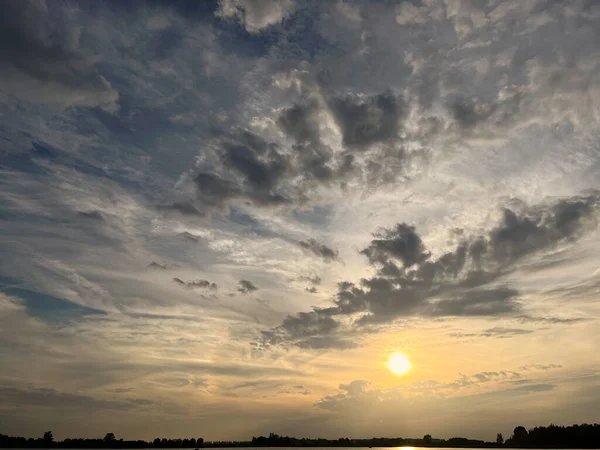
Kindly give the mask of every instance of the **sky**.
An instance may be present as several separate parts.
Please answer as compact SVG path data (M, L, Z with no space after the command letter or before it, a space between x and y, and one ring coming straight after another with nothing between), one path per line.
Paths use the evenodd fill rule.
M600 397L600 303L600 235L600 4L593 0L389 0L383 1L234 0L208 1L168 0L0 0L0 433L38 437L50 429L57 439L76 436L99 437L110 431L125 439L202 436L206 439L246 439L271 432L299 437L458 436L494 440L498 431L508 437L515 426L597 422ZM396 352L406 355L413 368L403 376L392 373L385 364Z

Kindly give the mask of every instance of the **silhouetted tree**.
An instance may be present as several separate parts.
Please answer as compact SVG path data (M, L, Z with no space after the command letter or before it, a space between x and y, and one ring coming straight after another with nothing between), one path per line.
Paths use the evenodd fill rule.
M497 444L502 445L504 443L504 439L502 434L500 433L497 434L496 442Z
M525 427L521 426L518 426L514 428L512 439L517 443L522 443L526 440L528 433Z
M116 440L114 433L106 433L106 434L103 440L106 443L111 443Z
M197 439L196 443L197 447L202 447L204 442L204 439L202 438L197 438Z
M43 440L46 446L50 447L53 441L53 435L52 431L46 431L43 436Z
M425 436L424 434L423 440L425 444L430 444L432 440L432 436L430 434L426 434Z

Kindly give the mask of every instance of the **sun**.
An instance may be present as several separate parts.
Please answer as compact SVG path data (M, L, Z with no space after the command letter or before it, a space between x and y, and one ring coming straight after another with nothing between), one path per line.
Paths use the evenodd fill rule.
M411 363L405 355L401 353L394 353L390 358L387 364L388 369L397 375L401 375L407 373L411 368Z

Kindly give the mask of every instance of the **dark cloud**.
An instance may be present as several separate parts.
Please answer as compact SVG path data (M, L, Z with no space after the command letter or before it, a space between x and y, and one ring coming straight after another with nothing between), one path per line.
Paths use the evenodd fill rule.
M317 288L314 286L310 287L306 287L305 290L305 291L309 293L314 294L318 292Z
M401 126L401 122L407 112L403 99L389 92L380 94L371 96L362 96L351 94L341 97L335 97L329 100L329 107L342 133L344 146L354 149L365 149L374 144L386 142L396 139Z
M466 129L470 129L474 127L479 123L484 121L489 118L493 111L488 105L479 105L472 100L463 98L457 98L450 101L449 108L452 117L461 128Z
M100 221L104 221L105 220L103 216L99 211L95 210L90 210L92 211L81 211L77 212L77 215L82 218Z
M596 219L592 214L597 207L598 203L597 196L587 197L576 198L560 201L554 204L550 209L534 211L530 214L520 216L515 212L505 208L502 225L491 232L489 244L494 258L501 263L508 263L542 248L547 248L561 241L577 239L584 230L583 226L585 221L595 221Z
M390 184L407 175L408 162L417 163L417 158L421 158L418 165L426 161L424 149L407 152L403 147L393 146L366 151L375 143L391 143L398 140L399 123L405 115L404 101L389 93L367 96L350 94L342 97L333 95L327 104L315 99L316 95L309 94L280 113L275 122L288 138L282 142L262 132L239 128L232 128L228 131L215 127L210 147L216 159L200 167L193 180L196 187L198 201L206 208L222 207L235 202L243 202L262 207L274 207L286 205L302 205L310 202L313 193L322 187L345 187L349 181L364 181L368 187ZM320 121L331 111L344 133L344 152L336 152L322 141L320 134ZM361 152L360 158L354 155Z
M153 261L146 266L147 269L160 270L166 270L169 268L167 264L158 263L154 261Z
M393 272L398 270L393 262L394 259L401 261L404 267L409 267L415 264L419 264L428 259L430 255L426 250L420 236L415 232L415 228L406 224L402 223L397 225L394 229L386 229L378 233L376 237L367 248L360 252L368 258L370 263L376 265L378 264L384 267L384 272L391 271Z
M223 168L223 174L201 171L195 175L193 180L196 187L197 199L204 205L208 207L223 207L233 200L244 200L249 201L258 206L277 206L289 203L290 199L283 195L282 181L290 169L290 161L273 144L269 144L259 136L248 131L242 131L229 135L222 135L216 142L217 153Z
M187 281L189 282L184 281L179 278L173 278L174 282L181 285L192 289L197 288L216 290L218 289L218 285L215 283L208 280L203 280Z
M580 319L535 318L524 312L516 290L509 287L494 285L504 275L516 270L521 259L542 250L550 250L560 243L573 241L595 226L599 200L597 192L587 196L580 196L522 209L518 212L505 208L500 224L486 234L462 239L453 250L433 259L413 227L405 224L381 231L362 252L377 269L375 276L361 279L359 283L341 282L332 307L314 310L311 316L296 316L299 322L293 322L294 316L286 319L297 325L289 337L293 340L299 334L296 328L304 325L309 331L315 322L330 324L330 329L317 330L321 336L327 331L334 339L341 332L334 324L340 326L340 322L330 320L337 316L361 314L354 326L359 327L375 325L392 321L401 316L418 315L432 317L462 316L493 317L508 315L524 321L546 321L550 323L571 323ZM280 339L273 339L273 335L264 334L262 338L271 343L285 343L286 333L276 335Z
M299 241L298 245L302 248L313 253L315 255L323 259L328 262L339 260L339 252L311 238L306 241Z
M185 240L193 242L199 242L199 237L188 232L183 232L179 235Z
M214 290L216 290L218 287L216 283L208 281L209 280L197 280L193 281L190 281L186 284L190 287L197 287L209 289Z
M493 289L476 289L468 291L460 297L443 299L432 304L432 311L429 313L433 316L494 316L512 313L520 309L520 305L516 300L518 294L517 290L502 287Z
M230 180L226 180L215 174L209 173L198 173L193 180L196 186L198 199L208 206L214 206L223 207L227 201L235 198L241 195L241 191L236 183Z
M264 349L274 345L289 344L302 348L310 348L314 349L331 348L345 349L355 347L357 343L336 334L334 333L340 329L340 324L330 316L321 314L317 311L302 312L294 316L289 316L284 320L280 326L268 331L263 331L261 338L255 345L258 349Z
M277 122L281 129L289 136L293 137L298 144L309 144L316 145L320 144L320 139L318 117L319 107L316 102L312 101L303 104L298 103L289 108L285 109L279 117Z
M245 181L257 196L265 195L265 197L274 196L270 192L277 187L281 179L285 174L287 167L284 159L276 150L258 152L251 147L247 147L238 145L227 145L224 162L244 176Z
M257 287L251 282L247 280L240 280L238 284L238 286L237 290L243 294L245 294L253 292L258 290L259 288Z
M8 95L16 95L31 102L48 103L63 106L100 106L112 111L116 110L119 96L108 81L95 70L93 56L80 47L81 27L70 24L63 11L50 3L32 0L24 0L16 2L9 0L0 0L0 77L3 81L3 87Z
M312 284L316 286L316 285L320 285L322 281L321 277L317 275L313 275L315 276L302 276L298 277L299 282L300 281L304 281Z

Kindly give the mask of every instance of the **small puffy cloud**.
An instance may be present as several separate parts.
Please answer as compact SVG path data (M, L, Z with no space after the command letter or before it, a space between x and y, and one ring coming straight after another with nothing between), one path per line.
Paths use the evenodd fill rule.
M245 294L257 291L259 288L255 286L252 282L243 279L238 282L238 287L237 289L239 293Z
M156 261L151 261L146 267L147 269L156 270L166 270L170 267L167 264L155 262Z
M427 21L427 11L425 7L419 7L405 0L396 6L396 22L400 25L422 24Z
M100 211L94 210L90 210L92 211L80 211L76 214L80 217L86 219L90 219L100 221L105 221L104 217Z
M217 14L225 18L232 18L240 22L246 29L249 33L257 33L269 26L277 24L295 11L295 0L274 0L270 1L256 0L220 0L219 9Z
M312 276L301 276L297 279L300 281L304 281L312 284L313 285L320 285L322 280L320 276L316 275Z
M193 289L197 288L204 289L217 290L218 286L217 284L208 280L204 280L200 279L201 280L188 281L184 281L179 278L173 278L173 282L186 287Z
M305 250L310 252L328 262L339 260L339 254L338 250L333 249L324 244L320 243L312 238L305 241L299 241L298 246Z

